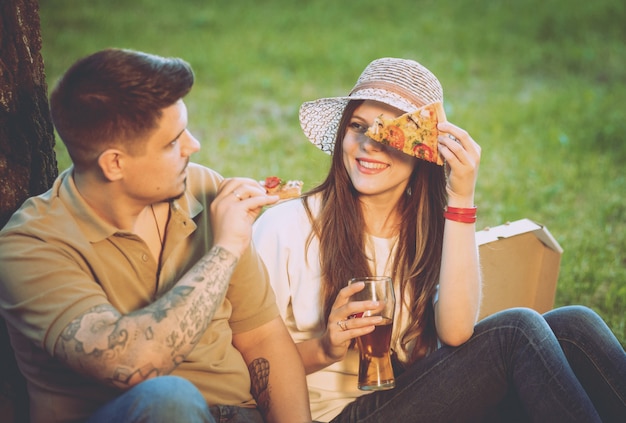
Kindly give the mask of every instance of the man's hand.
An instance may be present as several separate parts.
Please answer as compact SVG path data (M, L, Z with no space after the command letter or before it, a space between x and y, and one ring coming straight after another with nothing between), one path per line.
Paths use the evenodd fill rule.
M264 206L272 204L278 201L279 197L275 195L267 195L265 190L257 181L246 178L230 178L224 180L220 186L217 196L211 204L211 219L215 245L219 245L239 257L241 256L250 243L251 239L252 225Z

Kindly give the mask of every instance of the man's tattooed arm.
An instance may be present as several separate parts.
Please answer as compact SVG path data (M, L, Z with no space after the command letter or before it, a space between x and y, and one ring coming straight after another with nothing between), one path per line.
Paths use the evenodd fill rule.
M251 392L256 401L259 411L263 414L264 420L269 423L280 423L287 422L292 423L311 422L311 418L304 367L297 349L280 316L254 329L233 334L233 344L241 353L248 366L250 376Z
M216 245L197 263L193 266L169 292L149 306L123 316L111 304L103 304L92 308L76 318L65 328L55 347L55 356L75 370L115 387L126 389L152 376L168 374L183 360L203 335L218 308L222 303L238 260L237 256Z
M257 403L257 404L259 410L266 418L270 411L270 393L269 382L270 364L268 360L262 357L259 357L251 362L248 367L251 380L251 392Z

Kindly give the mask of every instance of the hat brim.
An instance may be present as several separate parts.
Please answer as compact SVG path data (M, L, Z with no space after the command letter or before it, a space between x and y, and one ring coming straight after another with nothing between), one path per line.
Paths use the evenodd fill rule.
M325 98L303 103L300 108L299 113L300 126L310 142L328 154L333 154L336 137L339 125L346 106L352 100L372 100L386 104L401 110L406 113L414 112L418 107L406 100L398 94L382 89L375 89L369 88L358 91L349 96Z

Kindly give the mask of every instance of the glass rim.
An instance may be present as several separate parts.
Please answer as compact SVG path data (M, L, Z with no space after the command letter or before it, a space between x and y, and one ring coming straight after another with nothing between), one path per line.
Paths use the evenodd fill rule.
M391 282L392 278L388 276L365 276L361 277L357 277L351 278L348 282L348 284L350 284L358 282L380 282L387 281Z

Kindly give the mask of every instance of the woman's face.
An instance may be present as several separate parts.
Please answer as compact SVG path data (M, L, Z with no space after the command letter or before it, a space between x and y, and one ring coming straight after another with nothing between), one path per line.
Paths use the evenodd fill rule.
M365 131L374 123L374 119L382 115L386 118L394 118L402 115L402 111L386 104L370 100L366 100L355 109L348 123L342 145L344 165L355 188L362 196L377 196L386 201L396 201L404 192L417 159L394 149L372 140L365 135Z

